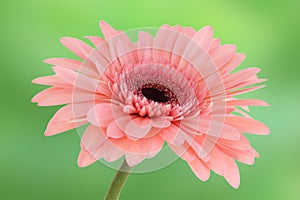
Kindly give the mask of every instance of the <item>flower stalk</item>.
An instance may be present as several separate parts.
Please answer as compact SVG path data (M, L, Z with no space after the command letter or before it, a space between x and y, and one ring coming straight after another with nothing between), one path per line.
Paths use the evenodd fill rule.
M117 172L104 198L104 200L119 200L119 199L122 189L124 186L132 169L127 163L125 159L120 168Z

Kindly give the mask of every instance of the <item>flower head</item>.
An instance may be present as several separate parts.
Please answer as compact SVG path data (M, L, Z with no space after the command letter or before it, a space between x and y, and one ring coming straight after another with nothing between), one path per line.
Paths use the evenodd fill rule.
M90 36L86 37L96 47L94 48L82 41L74 38L62 38L60 42L81 59L53 58L44 61L53 65L54 75L37 78L32 82L51 86L35 96L32 101L37 102L39 106L66 105L57 111L49 123L45 132L46 136L57 134L84 125L88 125L81 139L81 151L78 158L78 165L83 167L89 165L102 158L108 162L113 162L124 156L129 166L134 166L158 154L163 148L165 143L180 157L187 162L197 177L204 181L209 178L211 170L224 177L233 187L238 188L240 179L239 172L235 160L248 164L253 164L258 154L252 147L243 133L258 134L268 134L269 130L264 124L251 118L247 113L249 106L267 106L265 101L254 99L237 99L235 96L264 87L255 85L265 80L257 78L258 68L248 68L235 73L231 73L244 59L244 54L236 53L235 45L220 45L220 40L213 37L212 27L207 26L197 31L191 28L165 25L161 26L154 36L144 31L138 31L138 42L132 42L126 33L113 28L102 20L100 26L105 39L97 36Z

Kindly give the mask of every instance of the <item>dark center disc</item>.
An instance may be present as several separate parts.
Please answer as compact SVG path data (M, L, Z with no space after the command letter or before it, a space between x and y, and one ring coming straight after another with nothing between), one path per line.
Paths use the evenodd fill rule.
M171 90L166 87L159 84L151 83L150 83L140 86L137 92L139 94L145 97L149 100L150 100L161 103L180 104L179 103L176 96Z
M160 91L159 89L155 88L142 88L141 91L144 97L145 96L147 99L152 100L156 102L160 102L164 103L170 101L170 98L167 96L166 95L164 91Z

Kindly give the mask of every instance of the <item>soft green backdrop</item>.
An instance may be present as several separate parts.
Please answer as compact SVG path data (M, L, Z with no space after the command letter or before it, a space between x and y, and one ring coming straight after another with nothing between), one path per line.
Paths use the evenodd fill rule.
M208 24L214 27L216 36L221 38L223 43L232 43L237 45L238 51L246 53L247 58L241 67L258 66L262 68L261 77L268 78L267 87L263 90L254 92L248 96L265 99L272 105L267 108L252 108L252 115L270 126L272 134L268 136L248 136L261 155L254 166L239 164L242 179L240 188L236 190L230 187L222 177L213 174L207 182L199 181L184 162L179 160L172 165L162 170L146 174L132 175L129 179L121 198L126 200L141 199L147 200L158 199L190 200L203 199L229 199L300 200L300 145L299 116L300 91L299 40L300 31L299 24L300 18L299 13L300 1L294 0L275 1L267 0L242 1L238 0L220 1L211 0L207 1L175 0L171 1L153 0L146 1L80 0L10 0L0 2L0 12L1 76L0 80L1 92L0 180L0 199L7 200L25 199L30 200L88 200L101 199L116 172L98 163L83 169L76 167L76 161L79 150L79 138L74 130L47 139L43 134L46 124L57 108L40 108L29 102L33 95L45 87L30 84L33 78L52 73L49 67L41 61L46 58L72 56L58 41L59 37L68 36L81 37L85 35L99 35L98 22L102 18L120 29L125 30L140 27L157 27L164 23L191 26L197 29Z

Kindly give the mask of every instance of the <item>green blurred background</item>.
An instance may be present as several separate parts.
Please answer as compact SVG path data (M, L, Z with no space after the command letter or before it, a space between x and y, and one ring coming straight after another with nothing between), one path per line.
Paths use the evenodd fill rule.
M256 118L263 121L271 128L272 134L268 136L248 136L254 146L262 155L253 166L239 164L241 175L241 187L237 190L231 188L222 177L212 174L210 179L206 182L199 181L184 162L179 160L167 168L147 174L131 175L121 196L124 200L142 199L146 200L159 199L228 199L232 200L275 199L300 200L300 135L299 126L300 78L299 53L300 17L299 13L300 3L296 0L272 1L243 1L238 0L220 1L199 1L183 0L163 1L159 0L143 1L83 0L45 0L1 1L0 23L1 27L0 37L1 45L1 109L0 168L0 199L7 200L25 199L36 200L43 199L86 200L101 199L116 172L98 163L83 169L76 166L76 161L79 150L79 139L75 130L52 137L46 138L43 133L47 123L58 107L40 108L29 102L33 95L45 87L29 83L34 77L52 74L50 67L41 61L49 57L73 57L73 55L59 43L58 38L65 36L79 37L100 34L97 21L104 19L118 29L126 30L141 27L157 27L164 23L191 26L197 29L208 24L214 27L216 37L220 37L223 43L237 44L238 51L246 53L247 57L240 69L252 66L262 67L261 77L268 78L267 88L244 96L266 99L272 106L267 108L253 108L251 113Z

